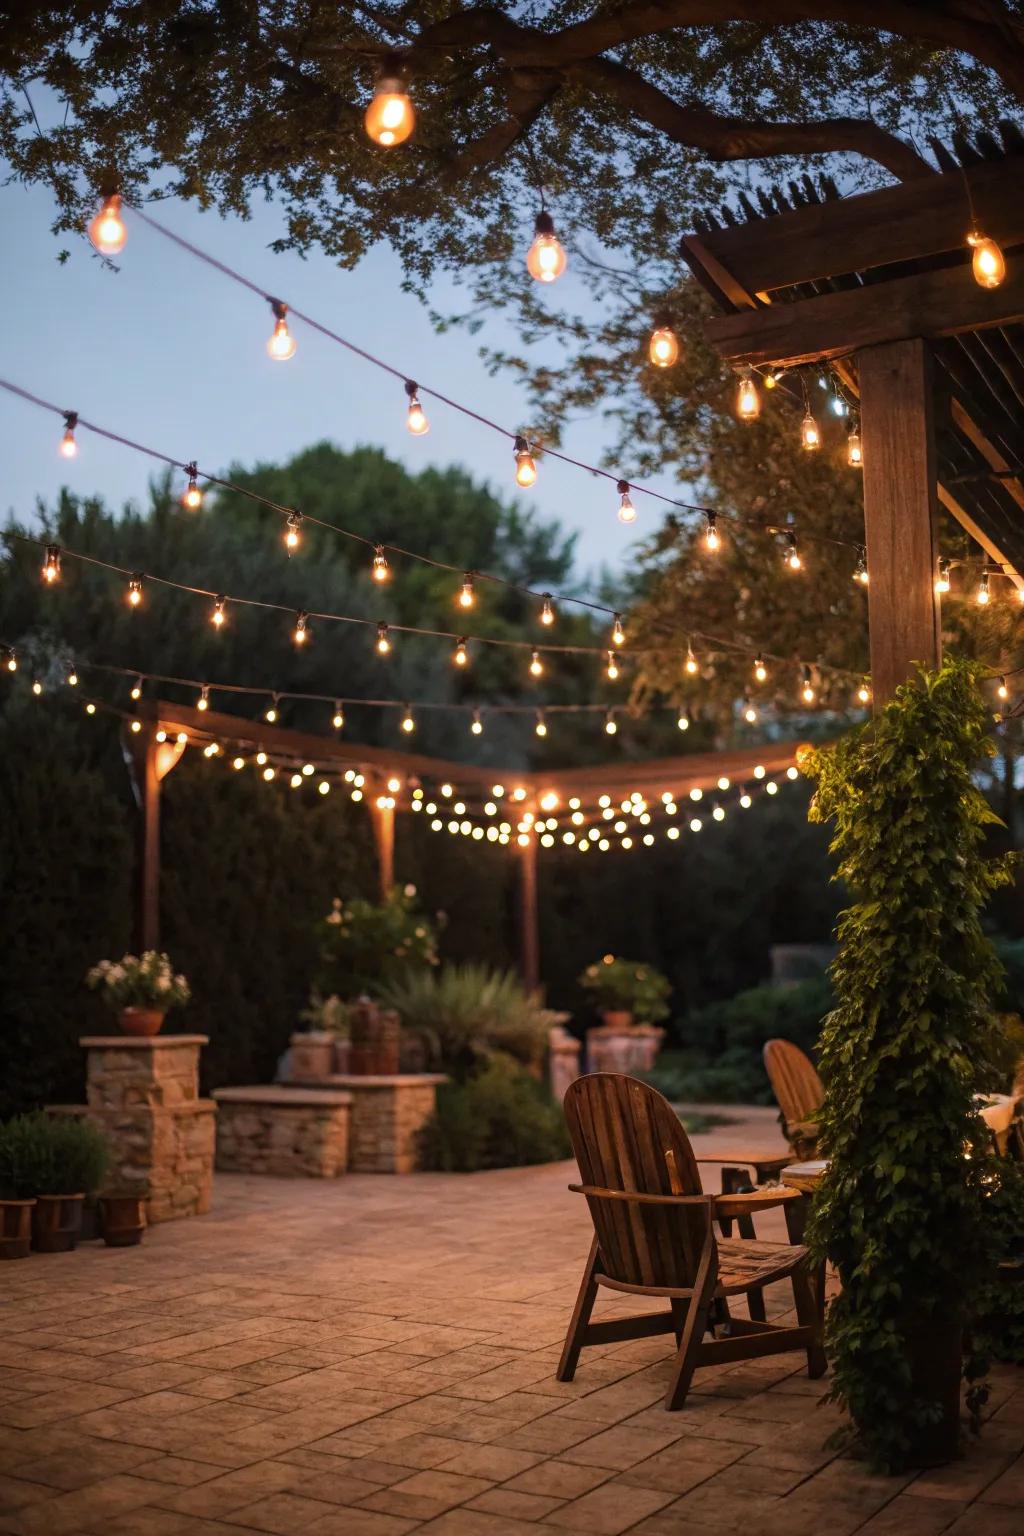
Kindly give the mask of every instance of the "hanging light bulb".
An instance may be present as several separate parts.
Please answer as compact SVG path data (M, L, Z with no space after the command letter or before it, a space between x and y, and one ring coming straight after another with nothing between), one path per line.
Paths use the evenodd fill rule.
M127 600L130 606L137 607L142 603L142 574L136 574L129 578L128 587Z
M976 595L976 600L978 604L984 606L988 604L990 600L989 577L989 572L987 568L982 571Z
M130 696L133 701L137 701L142 696L143 690L143 678L138 675L130 691Z
M371 572L373 580L378 583L386 583L390 578L390 568L385 554L383 545L377 544L371 563Z
M296 645L301 646L305 645L309 637L308 620L308 616L305 611L299 611L296 616L295 626L293 632L293 640Z
M465 572L458 599L459 606L465 609L473 608L475 602L475 589L473 576L471 572Z
M276 692L271 695L271 702L265 711L264 717L267 722L273 724L277 722L278 716L278 706L280 695Z
M865 705L871 700L871 690L867 678L862 680L857 692L857 698L860 703Z
M335 730L339 731L343 729L345 724L343 708L341 702L337 700L334 703L334 713L332 719L332 725Z
M113 193L105 196L100 210L88 226L89 237L95 248L103 255L110 256L119 254L123 248L127 237L127 232L120 212L122 200L119 194Z
M403 715L401 721L401 730L407 734L412 734L415 730L415 720L410 706L406 704L403 710Z
M685 663L685 671L689 674L694 676L699 673L699 665L692 647L692 643L688 641Z
M539 677L543 674L544 668L538 649L533 649L531 656L531 660L529 670L532 676Z
M457 642L453 655L453 661L456 666L465 667L468 662L468 653L467 646L468 642L466 637L460 637Z
M529 488L535 484L537 477L537 470L535 461L531 453L529 441L525 436L517 435L514 444L514 455L516 463L515 478L518 485L523 488Z
M607 652L607 659L606 674L609 680L613 681L617 680L620 674L620 670L617 664L614 651L609 649Z
M604 728L606 733L610 735L616 735L618 727L613 710L609 710L606 715Z
M538 710L536 715L535 724L535 733L538 737L545 738L548 730L543 710Z
M565 250L557 238L552 217L543 209L537 216L535 223L535 236L527 255L527 265L530 275L540 282L549 283L555 281L565 269L567 262Z
M5 650L5 667L11 673L17 672L18 664L16 654L12 647Z
M471 733L477 736L483 734L483 726L480 709L475 707L472 712L471 728Z
M938 564L938 572L934 584L934 589L937 594L944 594L950 592L950 573L951 567L949 559L939 557Z
M300 531L302 519L302 514L295 509L288 513L286 521L286 530L284 536L284 542L289 553L297 548L301 541Z
M68 411L63 413L65 428L60 444L59 450L62 457L69 459L74 458L77 454L77 444L75 436L75 430L78 423L78 412Z
M859 546L857 563L853 575L853 580L865 586L869 585L869 574L867 565L866 552L865 546Z
M429 432L429 422L418 397L418 386L413 380L406 380L404 386L409 402L406 422L407 428L412 435L421 436Z
M290 333L287 322L287 306L278 300L272 298L269 302L275 317L274 329L267 343L267 354L274 360L288 360L295 354L296 344Z
M624 642L625 638L624 630L620 614L615 613L613 617L612 634L612 641L615 646L622 646Z
M714 553L718 551L720 546L720 538L717 528L717 514L709 509L705 514L706 519L705 536L704 540L706 549L710 552Z
M998 287L1004 281L1006 270L1005 258L999 245L993 240L983 234L975 224L966 236L967 245L972 249L972 268L974 279L979 286L990 289Z
M821 442L820 428L808 407L801 423L800 435L802 448L806 451L813 451L820 448Z
M762 683L767 679L767 668L762 654L759 653L755 658L754 667L754 675L757 682Z
M389 636L389 629L386 622L380 621L377 626L377 633L376 648L379 655L384 656L389 654L391 650L391 642Z
M757 723L758 717L758 713L749 696L744 698L742 707L744 720L751 725Z
M847 463L850 467L863 468L863 451L861 437L857 423L852 421L847 437Z
M654 326L649 342L649 360L655 367L664 368L674 365L679 355L679 340L672 327L670 314L663 312L655 317Z
M61 569L61 553L59 545L51 543L46 546L42 571L43 580L48 584L52 585L60 579Z
M397 55L389 55L382 63L371 100L364 115L364 129L374 142L383 147L392 147L407 140L415 127L415 113L407 88L402 61Z
M814 703L816 695L813 683L813 679L810 666L805 665L803 669L803 674L801 696L804 703L809 705Z
M187 509L193 511L197 510L202 506L203 494L198 484L198 471L196 462L190 462L186 467L186 472L188 476L188 485L182 497L182 505Z
M555 615L550 594L544 594L543 598L541 611L539 617L539 621L542 625L550 627L554 623Z
M206 712L209 707L209 689L208 685L202 685L201 692L196 704L196 709L201 712Z
M78 685L79 681L77 670L73 662L69 666L69 670L66 681L69 686L74 687Z
M802 571L802 561L799 550L796 533L788 532L786 536L786 548L784 554L785 563L792 571Z
M215 628L220 629L225 624L226 620L225 604L226 600L223 595L218 595L215 599L211 615L211 623Z
M998 680L997 695L1001 700L1007 699L1009 695L1009 691L1007 685L1005 676L1001 675Z
M742 376L739 386L737 397L737 413L741 420L753 420L759 416L761 407L760 395L752 374L748 372Z
M636 521L637 513L636 508L631 499L629 492L630 488L628 482L620 479L617 483L617 489L620 496L620 503L617 514L619 522L628 525Z

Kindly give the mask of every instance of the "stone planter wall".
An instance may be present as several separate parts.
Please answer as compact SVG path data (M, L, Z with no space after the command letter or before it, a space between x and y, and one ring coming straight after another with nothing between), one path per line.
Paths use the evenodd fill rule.
M418 1133L435 1109L437 1086L447 1080L443 1074L409 1074L368 1076L348 1075L334 1077L331 1084L350 1093L352 1100L349 1145L349 1170L355 1173L410 1173L418 1166Z
M587 1030L587 1066L589 1072L602 1071L632 1074L649 1071L654 1065L664 1037L664 1030L651 1025L637 1025L625 1030L614 1029L604 1025Z
M218 1109L216 1168L221 1171L293 1177L334 1178L345 1173L348 1167L351 1094L337 1089L306 1089L284 1086L227 1087L213 1092Z

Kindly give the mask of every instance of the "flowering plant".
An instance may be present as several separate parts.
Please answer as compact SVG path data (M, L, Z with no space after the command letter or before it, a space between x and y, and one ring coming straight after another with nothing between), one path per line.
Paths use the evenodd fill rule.
M637 1023L654 1024L669 1014L668 999L671 989L668 979L653 967L606 954L601 961L589 965L578 978L579 985L593 996L595 1005L602 1010L629 1010Z
M346 902L336 896L330 911L320 925L321 967L318 982L321 993L350 1000L365 992L378 993L383 986L410 972L438 964L435 925L416 909L416 886L394 887L385 901L376 904L359 897Z
M175 974L168 954L147 950L140 956L126 954L118 961L102 960L86 974L86 986L100 992L105 1003L114 1010L136 1007L165 1011L188 1003L192 994L186 979L182 974Z

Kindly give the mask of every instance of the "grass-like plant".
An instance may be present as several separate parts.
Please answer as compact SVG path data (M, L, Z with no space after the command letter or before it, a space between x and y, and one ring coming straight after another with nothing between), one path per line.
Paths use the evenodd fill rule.
M535 1066L543 1059L551 1027L566 1016L544 1009L514 973L490 969L487 965L469 963L462 965L446 965L438 971L411 971L382 990L382 1002L399 1013L403 1029L423 1040L431 1065L462 1079L499 1050L524 1065Z
M103 1184L109 1160L109 1144L103 1132L92 1122L76 1116L50 1116L39 1112L13 1118L0 1127L0 1198L31 1198L42 1195L92 1194Z

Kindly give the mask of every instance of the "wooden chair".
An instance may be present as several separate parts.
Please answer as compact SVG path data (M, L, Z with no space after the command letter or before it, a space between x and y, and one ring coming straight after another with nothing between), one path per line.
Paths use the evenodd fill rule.
M678 1352L665 1400L667 1410L683 1407L695 1368L799 1349L806 1351L810 1377L820 1377L826 1368L822 1342L823 1287L812 1283L804 1246L747 1240L716 1240L716 1209L724 1207L736 1217L745 1200L763 1208L772 1201L764 1195L705 1195L688 1137L666 1099L647 1084L617 1073L583 1075L569 1086L563 1105L583 1183L568 1186L587 1198L595 1234L557 1372L559 1381L572 1380L583 1346L674 1333ZM727 1300L737 1294L761 1299L764 1286L787 1277L792 1283L799 1326L778 1326L756 1318L730 1318ZM627 1294L667 1298L670 1311L594 1323L590 1317L601 1286ZM783 1205L790 1195L782 1189L774 1194L774 1204ZM716 1316L721 1322L719 1337L711 1323Z
M819 1075L807 1055L791 1042L781 1039L768 1040L763 1049L763 1061L782 1116L784 1133L797 1160L806 1160L815 1158L818 1133L817 1117L826 1094Z

